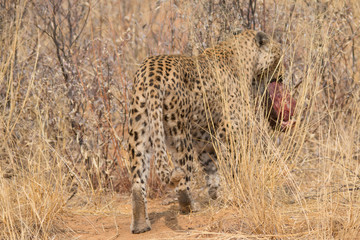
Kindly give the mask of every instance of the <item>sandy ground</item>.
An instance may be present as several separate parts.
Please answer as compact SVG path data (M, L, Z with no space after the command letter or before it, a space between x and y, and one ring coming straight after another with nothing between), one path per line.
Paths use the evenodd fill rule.
M205 233L212 230L212 226L218 226L217 222L233 214L227 210L214 212L213 208L209 208L209 202L202 202L199 211L186 215L179 214L177 202L166 205L163 204L164 200L160 199L149 200L148 205L150 218L152 226L152 230L148 232L140 234L131 234L130 230L131 216L131 201L129 196L120 196L118 200L113 204L114 208L109 214L98 214L76 211L76 213L67 213L68 216L63 219L65 231L59 239L130 239L200 239L206 239L212 236Z

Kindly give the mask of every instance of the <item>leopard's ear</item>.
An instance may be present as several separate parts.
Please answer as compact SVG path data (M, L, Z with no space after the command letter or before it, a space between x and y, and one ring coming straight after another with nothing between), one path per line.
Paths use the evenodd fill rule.
M243 32L242 31L240 28L235 28L233 32L233 35L238 35Z
M258 47L260 47L266 44L270 41L269 37L264 32L260 31L256 34L255 39L255 41Z

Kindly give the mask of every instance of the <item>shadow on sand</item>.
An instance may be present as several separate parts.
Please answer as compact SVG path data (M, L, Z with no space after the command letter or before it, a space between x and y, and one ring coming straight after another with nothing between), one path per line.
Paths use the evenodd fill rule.
M179 213L178 207L176 206L171 206L171 208L166 210L162 212L153 212L149 214L149 217L152 225L162 218L164 218L165 222L165 225L169 228L174 231L180 231L184 230L179 225L177 217Z

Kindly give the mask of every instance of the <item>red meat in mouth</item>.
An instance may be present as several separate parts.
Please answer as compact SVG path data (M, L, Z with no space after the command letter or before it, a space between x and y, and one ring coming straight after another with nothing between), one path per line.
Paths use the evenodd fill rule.
M296 104L295 100L290 94L290 93L284 86L281 82L274 81L269 84L267 90L267 107L270 111L269 117L270 125L273 127L280 126L281 131L284 131L294 125L295 121L290 118L294 115Z

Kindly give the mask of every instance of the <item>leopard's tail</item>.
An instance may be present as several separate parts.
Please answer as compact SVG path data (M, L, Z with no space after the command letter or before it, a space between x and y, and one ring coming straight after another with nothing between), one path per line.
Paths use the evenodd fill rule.
M163 89L164 83L164 76L156 75L151 79L147 89L146 96L147 100L146 104L147 116L149 122L149 126L150 138L151 146L153 150L155 169L157 174L160 178L162 182L168 184L170 181L170 174L171 170L169 164L167 153L165 137L164 118L164 100L165 90Z

